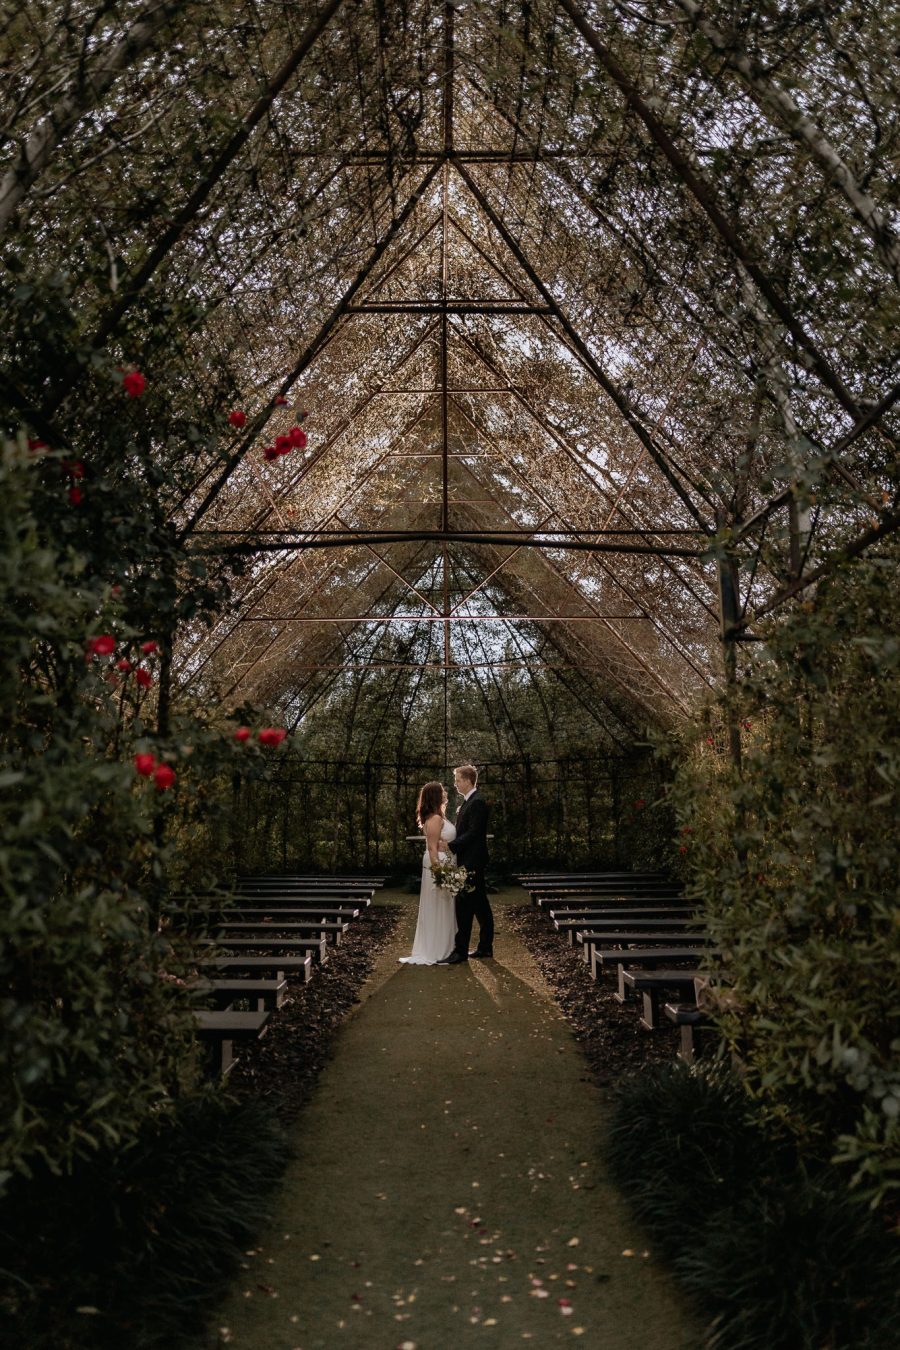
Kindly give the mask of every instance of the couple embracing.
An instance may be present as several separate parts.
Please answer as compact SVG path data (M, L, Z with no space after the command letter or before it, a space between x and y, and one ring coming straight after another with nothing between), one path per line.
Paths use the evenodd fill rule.
M488 805L477 789L477 770L472 765L463 765L454 771L455 787L463 800L458 810L455 825L444 817L449 796L441 783L427 782L420 792L416 819L425 834L426 848L423 858L418 919L412 955L400 959L409 964L459 964L471 957L492 958L494 922L486 887ZM465 868L468 873L466 887L456 892L437 884L432 868L443 868L449 863ZM470 953L469 948L473 920L478 917L479 937L477 948Z

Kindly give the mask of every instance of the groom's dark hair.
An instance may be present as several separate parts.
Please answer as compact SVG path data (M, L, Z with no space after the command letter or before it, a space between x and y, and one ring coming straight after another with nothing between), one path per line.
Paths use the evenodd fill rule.
M456 771L462 776L472 783L473 787L477 786L478 772L475 766L468 764L458 766Z

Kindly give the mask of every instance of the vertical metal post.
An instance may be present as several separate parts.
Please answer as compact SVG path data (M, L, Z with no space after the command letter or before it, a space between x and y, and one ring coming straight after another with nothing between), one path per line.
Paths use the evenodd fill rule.
M442 227L440 295L442 303L440 342L441 435L442 439L441 460L442 484L441 507L441 531L446 535L449 530L449 419L448 396L448 322L447 307L449 283L448 242L449 220L449 158L453 148L454 17L454 4L447 0L444 6L444 57L442 91L443 116ZM443 660L443 706L444 770L449 773L449 682L451 661L449 563L448 546L445 539L442 550L442 598L444 655Z
M741 769L741 747L739 717L736 701L737 677L737 627L740 617L739 582L737 560L727 553L721 553L717 560L717 571L720 625L727 698L727 730L730 756L737 770ZM720 530L728 524L724 512L718 512L717 525Z
M809 511L805 509L801 510L798 504L796 493L792 491L788 501L789 531L789 564L790 576L792 580L799 578L803 564L803 551L809 530Z

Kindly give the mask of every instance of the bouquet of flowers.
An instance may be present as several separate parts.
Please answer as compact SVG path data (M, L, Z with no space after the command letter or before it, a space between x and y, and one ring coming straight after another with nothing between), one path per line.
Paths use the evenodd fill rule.
M437 864L431 863L432 874L436 886L447 891L452 895L462 890L471 889L468 870L464 866L448 861Z

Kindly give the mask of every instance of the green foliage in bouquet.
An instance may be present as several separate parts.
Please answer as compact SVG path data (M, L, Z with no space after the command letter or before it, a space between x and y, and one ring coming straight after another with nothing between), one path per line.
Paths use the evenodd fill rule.
M897 598L900 575L896 546L889 546L821 583L816 596L769 626L765 645L755 650L730 701L723 697L701 730L694 729L675 750L676 774L671 796L680 825L673 857L703 902L710 937L722 953L711 998L722 1034L744 1063L746 1087L773 1119L787 1126L807 1152L842 1163L857 1192L875 1205L900 1188L900 1050L895 1010L900 972L898 786L900 775L900 637ZM725 749L728 718L741 727L743 769L736 771Z
M474 888L474 881L470 879L470 873L464 866L451 862L447 862L439 865L431 864L432 875L436 886L447 891L450 895Z

